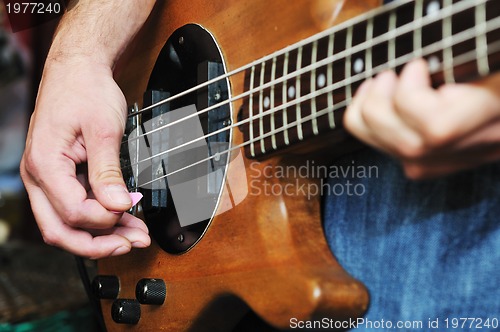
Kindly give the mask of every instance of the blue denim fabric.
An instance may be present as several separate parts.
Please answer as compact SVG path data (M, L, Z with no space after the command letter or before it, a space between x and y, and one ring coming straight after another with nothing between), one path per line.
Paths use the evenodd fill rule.
M397 321L422 321L423 329L392 329L399 331L472 331L468 321L464 328L451 328L452 318L463 318L500 319L500 164L495 164L434 181L415 182L406 179L398 163L389 158L371 150L365 150L336 162L338 166L378 166L378 177L344 178L330 179L329 184L350 182L354 185L362 185L366 192L362 195L330 195L325 197L324 214L325 233L333 253L345 270L365 284L370 291L371 303L365 318L372 321L390 321L395 325ZM439 318L439 329L428 328L429 318L433 321ZM355 329L361 331L390 330L387 328L369 328L365 326ZM494 330L484 327L480 331ZM446 317L449 324L446 330ZM358 193L363 189L358 186Z

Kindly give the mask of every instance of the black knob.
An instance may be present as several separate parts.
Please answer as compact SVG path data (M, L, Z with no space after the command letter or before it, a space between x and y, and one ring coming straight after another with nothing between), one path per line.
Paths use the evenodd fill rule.
M166 286L164 281L160 279L141 279L136 286L136 297L141 304L150 304L159 305L163 304L166 297Z
M119 293L120 287L120 283L118 277L114 276L104 275L98 275L93 279L92 284L92 288L95 296L100 299L116 299Z
M134 299L117 299L112 303L111 313L113 321L120 324L137 324L140 319L141 314L141 310L140 305L138 301Z

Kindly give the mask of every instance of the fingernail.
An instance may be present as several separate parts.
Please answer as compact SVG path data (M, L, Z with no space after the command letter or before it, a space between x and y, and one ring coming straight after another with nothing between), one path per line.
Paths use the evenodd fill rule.
M355 94L356 97L362 96L368 91L368 87L373 83L373 79L368 79L363 82L356 91Z
M112 256L116 256L125 254L129 252L130 250L130 248L126 246L122 246L118 248L110 255Z
M113 202L125 205L130 205L132 202L130 196L128 192L123 186L117 185L110 185L105 188L105 191L108 196Z
M143 196L141 193L137 192L132 192L134 193L129 193L129 196L131 200L132 204L132 206L134 206L141 200ZM116 214L120 214L124 212L121 211L111 211Z
M377 75L374 80L374 88L377 92L382 94L384 95L391 96L394 92L394 88L396 87L397 77L394 72L390 71L386 71Z
M135 241L137 242L133 242L132 245L131 243L132 247L137 248L145 248L149 246L139 241Z

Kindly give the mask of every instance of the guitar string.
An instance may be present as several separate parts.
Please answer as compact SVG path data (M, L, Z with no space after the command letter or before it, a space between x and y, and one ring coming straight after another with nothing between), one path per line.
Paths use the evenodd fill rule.
M396 36L396 37L408 32L412 32L414 24L409 23L399 28L399 32L395 34L389 32L377 37L372 40L366 41L348 50L344 50L320 61L303 68L301 70L292 72L287 75L253 89L247 91L237 96L235 96L224 101L172 122L163 126L147 132L140 136L132 138L137 139L189 119L230 103L253 94L264 90L267 88L309 72L317 68L332 62L345 59L345 54L348 56L353 53L366 50L373 46L390 40ZM420 20L426 24L421 24L420 28L441 19L432 18L427 20ZM461 10L457 10L449 15L454 15ZM163 103L170 99L166 99L158 103ZM371 46L367 48L362 48L367 45ZM139 113L135 111L134 115L138 115ZM389 38L382 38L384 37L391 37Z
M239 149L247 145L255 142L261 139L280 132L286 129L282 127L274 132L270 132L256 138L252 141L247 141L223 151L199 161L181 168L172 172L139 185L136 187L143 187L150 184L167 177L183 171L189 168L210 160L219 156L230 152L234 150ZM316 118L327 114L331 110L328 108L326 108L316 113ZM302 123L307 122L312 119L312 114L302 118ZM345 100L337 106L340 108L346 106L351 100ZM468 61L475 60L475 56L471 50ZM495 48L500 51L500 43L496 43ZM290 127L293 127L298 123L295 121L290 123ZM464 61L468 60L462 59Z
M276 129L275 131L271 131L263 135L256 137L250 141L246 141L242 143L208 157L161 176L149 181L136 186L136 188L143 187L170 176L202 163L221 156L221 155L229 153L237 149L240 149L248 145L275 134L294 127L297 125L298 121L288 123L288 127L281 127ZM351 99L346 99L336 104L333 110L328 107L323 109L315 114L311 114L302 118L301 124L310 121L313 117L318 118L331 112L344 107L348 105ZM454 59L454 64L458 66L477 59L476 52L474 51L470 51ZM500 50L500 41L490 44L487 56ZM404 63L407 61L399 61L402 60L409 60L404 57L396 58L396 63ZM359 77L353 76L352 79L359 80ZM439 65L445 69L442 63ZM318 93L315 97L322 93ZM407 58L412 58L408 56Z
M221 80L227 79L248 69L255 66L291 51L309 44L324 37L328 36L352 25L362 22L368 18L383 14L396 9L415 0L399 0L371 10L328 29L300 41L254 61L233 70L227 73L207 81L182 92L129 114L128 117L132 117L184 96ZM489 0L481 0L484 2Z
M316 90L317 94L310 93L277 106L269 109L261 113L253 115L245 119L228 126L186 142L167 150L146 158L130 164L129 166L133 166L148 161L179 149L188 145L216 135L228 130L239 127L239 126L275 113L279 111L303 102L304 97L306 101L317 97L322 94L337 90L351 84L352 81L356 82L379 73L388 68L387 64L383 64L371 69L368 75L366 70L354 76L357 80L342 80L319 90ZM469 35L470 31L476 28L470 28L447 38L452 40L450 45L455 45L477 37ZM436 42L421 49L419 52L424 55L428 55L442 50L442 43L450 42L445 40ZM489 21L490 25L487 29L486 33L491 31L500 27L500 17ZM414 56L410 53L398 58L397 66L405 63ZM151 135L151 131L146 134L141 136ZM133 141L138 137L134 137L129 140Z
M350 26L367 20L373 18L378 15L392 11L404 6L404 5L414 1L415 0L402 0L400 1L395 1L378 8L373 9L364 14L360 15L324 31L321 32L275 52L222 75L200 84L182 92L136 111L128 114L128 117L132 117L179 98L216 82L230 77L240 73L245 70L284 54L292 50L297 49L329 35L340 31ZM464 6L464 3L472 3L473 6L461 8L464 10L470 9L477 5L496 0L469 1L465 0L459 3L454 3L453 6ZM439 11L447 10L444 8ZM434 19L439 21L439 18Z
M389 31L371 40L365 41L348 50L344 50L315 63L307 66L264 84L221 102L196 112L185 117L149 131L139 136L132 138L136 140L160 130L164 129L205 113L238 100L252 95L280 83L307 73L322 66L335 61L343 60L354 53L366 50L409 32L413 31L416 25L414 21L396 28L397 32ZM218 77L173 96L147 107L129 114L129 116L136 116L147 110L154 108L197 90L208 85L231 76L242 71L242 68L247 69L262 63L289 51L297 49L295 44L271 55L255 61L256 65L249 65ZM483 0L483 1L464 4L466 1L458 4L454 4L453 8L449 7L441 9L443 16L435 15L428 16L418 20L420 25L416 28L421 28L433 23L440 21L444 18L475 7L479 4L489 0ZM121 143L124 145L127 141Z
M310 94L303 96L298 100L281 105L260 115L255 116L254 118L245 120L245 123L260 117L267 115L270 111L274 111L291 106L297 103L302 103L323 94L336 89L335 87L330 87L315 91L318 92L312 95ZM163 154L171 152L192 143L194 141L191 141L158 154L133 164L130 166L136 165L143 161L147 161L160 156ZM465 59L469 59L473 54L473 50L454 59L454 62L457 66L464 63ZM489 54L496 52L499 48L500 42L490 44L489 50L490 50ZM398 59L397 63L400 64L406 63L412 57L409 54ZM295 126L289 126L287 127L280 127L278 131L270 132L265 135L265 137L290 128ZM352 77L352 81L358 81L364 78L362 73ZM346 103L340 104L342 105L337 104L332 111L344 107ZM384 68L376 67L372 72L380 72ZM248 142L250 144L256 141L260 138L262 139L262 135ZM203 138L209 137L210 135L204 136L195 140L200 140ZM230 128L222 128L219 133ZM433 51L426 50L426 53L433 53ZM438 71L443 65L439 64ZM211 134L217 134L215 132Z

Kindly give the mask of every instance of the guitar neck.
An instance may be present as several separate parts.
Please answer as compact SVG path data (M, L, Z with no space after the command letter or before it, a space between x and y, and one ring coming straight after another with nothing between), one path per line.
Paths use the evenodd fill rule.
M464 82L489 75L500 68L500 0L409 0L399 1L375 10L265 57L247 70L245 76L245 99L238 118L245 142L245 153L248 158L266 158L314 138L341 129L343 112L351 100L358 86L366 79L388 69L399 71L404 64L415 58L425 58L429 65L433 85L438 86L444 83Z

